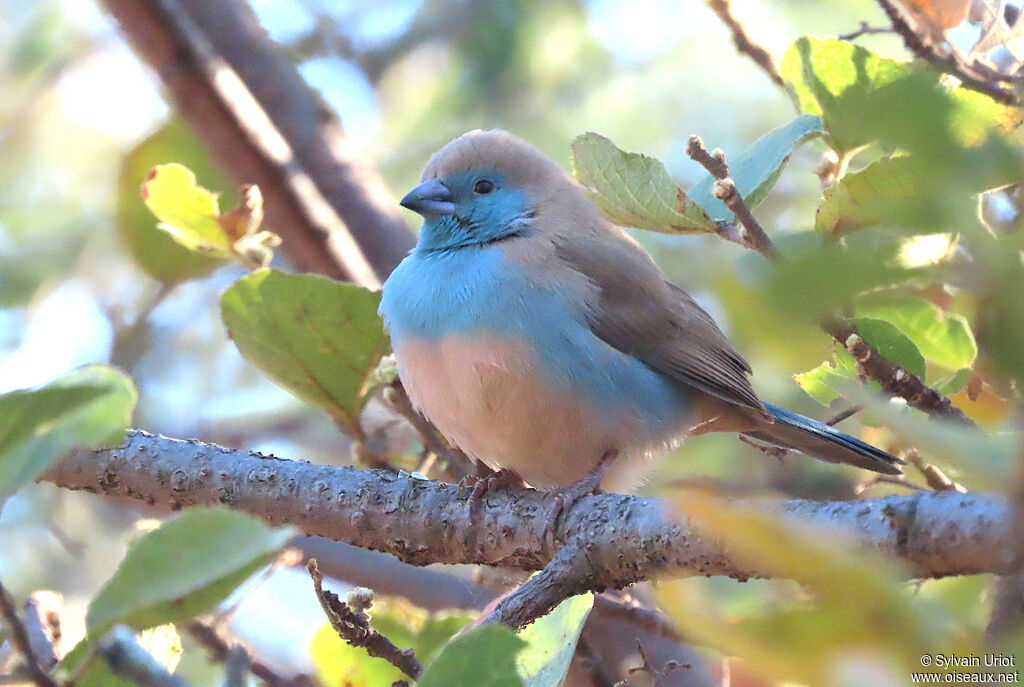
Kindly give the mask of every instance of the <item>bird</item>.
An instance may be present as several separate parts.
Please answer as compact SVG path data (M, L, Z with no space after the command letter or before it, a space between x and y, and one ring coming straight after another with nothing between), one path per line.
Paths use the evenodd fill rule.
M389 334L400 378L413 404L457 447L496 473L509 474L540 490L582 485L588 490L632 491L643 483L658 458L690 437L712 432L735 432L768 446L794 450L831 463L845 463L883 474L900 474L901 459L832 427L760 400L750 384L751 368L708 313L667 277L635 239L603 216L578 182L531 144L504 130L474 130L453 139L429 158L419 183L399 203L424 217L416 245L383 283L379 312Z

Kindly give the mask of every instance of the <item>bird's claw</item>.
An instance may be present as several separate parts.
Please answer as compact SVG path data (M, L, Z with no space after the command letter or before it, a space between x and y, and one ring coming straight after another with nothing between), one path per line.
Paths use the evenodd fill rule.
M613 449L606 452L590 473L575 482L559 487L549 489L546 493L552 497L554 505L545 530L549 544L553 544L555 528L558 518L564 513L568 512L577 500L587 495L599 493L601 482L619 453L617 449Z
M471 493L468 502L471 511L485 494L506 487L524 487L525 483L520 475L512 470L503 468L497 471L492 471L488 469L486 473L481 475L467 475L461 479L458 486L471 488Z

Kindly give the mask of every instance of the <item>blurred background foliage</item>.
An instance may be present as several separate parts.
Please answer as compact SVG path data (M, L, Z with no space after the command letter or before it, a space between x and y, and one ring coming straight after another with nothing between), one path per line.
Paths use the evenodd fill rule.
M78 0L0 1L0 297L0 392L40 384L87 362L109 362L129 372L140 391L133 424L151 431L327 463L350 463L349 443L327 416L295 399L247 364L227 338L217 306L220 293L245 273L241 267L188 252L158 230L137 190L154 164L181 161L230 208L235 189L163 102L156 79L145 71L98 7ZM1012 117L975 94L945 94L904 67L885 64L872 92L850 92L837 104L812 87L797 87L799 111L822 116L847 177L821 197L820 168L828 146L820 137L799 147L756 214L788 259L773 269L760 256L713 237L634 232L669 275L709 310L755 369L755 388L770 401L821 419L859 399L828 380L851 366L816 322L826 312L885 321L943 309L942 346L911 336L922 373L989 433L1010 429L1012 388L1024 378L1024 285L1016 191L993 195L981 205L989 225L978 223L976 193L1019 177L1021 160ZM699 0L586 1L384 0L372 4L321 0L252 0L264 27L293 57L303 75L339 113L349 135L379 167L397 198L415 183L429 154L466 129L500 127L517 133L569 168L570 142L584 131L598 131L622 149L656 156L684 189L698 182L705 172L685 155L686 140L695 132L731 157L798 114L790 98L732 48L727 30ZM138 512L37 484L8 499L0 519L0 575L17 592L49 587L66 595L65 633L72 640L84 633L84 605L115 568L136 528ZM733 494L841 499L905 492L850 469L819 464L797 455L777 461L728 436L705 436L673 453L644 491L671 495L681 483ZM795 82L821 46L815 40L790 48L801 35L835 35L885 20L872 1L815 2L736 2L735 11ZM258 644L264 613L283 614L291 639L282 646L280 626L263 638L264 652L286 666L305 667L319 611L305 581L288 578L246 598L261 609L236 613L236 629ZM667 604L696 593L735 617L779 607L802 595L793 583L699 580ZM991 578L924 582L919 593L955 610L960 636L978 637L988 615ZM930 434L912 417L901 433L890 430L891 403L847 421L843 429L896 451ZM411 433L384 433L394 421L371 402L364 412L363 429L400 452L417 452ZM942 467L968 487L989 486L987 453ZM908 58L894 35L867 35L856 42L902 62ZM974 452L975 445L958 433L944 445L948 455ZM208 668L186 650L183 668L197 682ZM991 450L1007 476L1012 440ZM784 674L771 675L813 681L816 673ZM847 622L843 608L821 622Z

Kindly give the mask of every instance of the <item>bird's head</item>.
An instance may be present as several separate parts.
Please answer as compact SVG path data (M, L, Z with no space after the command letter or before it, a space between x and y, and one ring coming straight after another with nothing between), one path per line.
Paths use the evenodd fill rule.
M523 235L529 232L538 213L556 190L571 187L572 183L561 168L531 145L507 132L498 130L482 131L476 130L463 135L447 144L431 157L424 170L421 183L402 199L401 205L422 215L424 219L418 246L418 250L449 250L487 244Z

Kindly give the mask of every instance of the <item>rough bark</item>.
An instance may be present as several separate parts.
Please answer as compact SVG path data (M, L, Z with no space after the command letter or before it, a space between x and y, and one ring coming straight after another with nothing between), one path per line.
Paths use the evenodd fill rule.
M731 559L727 551L669 515L661 500L616 494L583 497L549 529L552 497L530 489L508 489L484 494L471 513L468 504L470 489L378 471L318 465L232 450L192 440L180 441L132 430L121 447L79 453L54 466L43 478L63 487L179 507L220 504L253 514L272 524L291 524L308 533L391 554L408 564L468 563L536 570L546 567L566 541L578 553L562 563L572 568L577 591L620 587L655 576L722 575L743 579L762 576L764 572ZM912 575L926 577L1009 571L1009 562L1002 553L1010 549L1012 508L1006 501L992 495L920 492L912 495L854 502L783 501L772 505L799 523L843 532L862 547L902 560Z
M285 240L287 254L297 269L347 279L375 289L412 245L413 238L381 179L346 138L337 117L306 83L284 54L265 34L242 0L218 0L215 4L198 0L103 0L138 56L155 70L176 110L236 182L258 184L263 192L267 224Z

